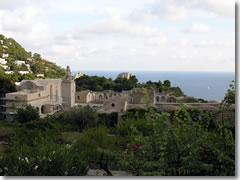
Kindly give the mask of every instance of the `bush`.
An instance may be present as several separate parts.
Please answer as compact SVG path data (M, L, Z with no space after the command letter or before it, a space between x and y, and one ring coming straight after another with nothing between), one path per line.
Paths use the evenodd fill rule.
M25 145L20 145L16 144L13 148L11 152L2 157L0 163L0 175L4 176L8 175L9 176L82 176L87 174L88 170L86 163L80 154L70 149L65 146L57 146L52 143L46 141L50 141L47 139L45 139L41 142L35 142L33 147Z
M17 112L16 120L21 123L24 123L36 120L39 120L40 116L39 117L38 109L30 105L25 105L27 106L23 108L19 108L18 107Z
M103 126L97 126L99 127L90 128L82 133L81 135L73 147L79 152L85 153L84 154L87 159L89 163L92 162L96 165L94 166L97 167L101 169L104 169L108 175L111 175L111 172L109 170L109 165L114 158L114 156L112 156L112 151L116 150L115 144L116 140L114 136L109 136L109 131L107 127Z
M107 128L112 128L116 126L118 122L118 113L114 113L116 112L109 114L100 114L98 115L99 117L98 125L103 125L109 127Z
M60 120L66 123L69 123L73 125L77 125L78 128L77 129L81 131L90 127L92 127L96 125L98 121L98 116L96 111L91 108L89 107L91 106L86 106L84 107L78 107L74 108L69 112L66 113L61 116Z
M126 118L128 119L123 119L119 121L119 126L118 124L117 130L120 136L129 136L134 133L134 131L133 127L135 127L137 131L141 132L144 135L142 136L146 136L150 134L151 128L150 124L147 119L143 118L134 119L130 118Z

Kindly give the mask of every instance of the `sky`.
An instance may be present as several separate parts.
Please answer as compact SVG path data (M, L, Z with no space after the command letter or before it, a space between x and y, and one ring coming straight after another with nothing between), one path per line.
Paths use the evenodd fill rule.
M235 0L86 0L0 0L0 33L8 37L12 37L23 46L26 50L39 53L42 57L50 60L63 67L70 66L72 70L132 70L161 71L202 71L235 72Z

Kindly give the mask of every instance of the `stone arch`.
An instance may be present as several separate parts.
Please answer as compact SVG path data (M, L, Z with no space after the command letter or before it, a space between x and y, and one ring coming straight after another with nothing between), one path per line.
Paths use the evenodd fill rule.
M45 113L44 109L44 105L42 105L41 108L41 114L44 114Z
M103 98L103 97L100 93L99 98L101 101Z
M156 96L156 102L159 102L160 100L159 96Z
M161 102L165 102L166 101L166 97L165 96L161 96Z

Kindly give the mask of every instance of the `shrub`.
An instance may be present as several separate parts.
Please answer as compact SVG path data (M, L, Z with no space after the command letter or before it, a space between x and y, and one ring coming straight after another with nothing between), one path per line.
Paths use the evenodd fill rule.
M17 109L17 113L16 120L19 122L24 123L36 120L39 120L40 116L39 117L38 109L30 105L25 105L27 106L23 108L19 108Z
M110 173L109 168L110 161L115 157L111 155L114 150L116 149L115 144L116 140L113 136L109 136L109 131L107 127L103 126L97 126L99 127L89 128L90 129L84 131L79 138L75 144L74 147L78 152L82 152L85 156L89 162L94 162L95 166L99 166L100 169L104 169L108 175L111 175L111 171Z
M98 121L98 116L95 110L93 110L90 106L87 106L83 107L77 107L72 109L71 111L64 114L62 116L60 119L66 123L74 124L77 125L78 129L81 131L90 127L92 127L96 125Z
M2 157L0 163L0 175L17 176L82 176L87 174L88 170L86 163L80 154L70 149L65 146L57 146L52 143L47 139L42 142L35 142L33 147L25 145L20 145L16 144L13 148L11 152Z

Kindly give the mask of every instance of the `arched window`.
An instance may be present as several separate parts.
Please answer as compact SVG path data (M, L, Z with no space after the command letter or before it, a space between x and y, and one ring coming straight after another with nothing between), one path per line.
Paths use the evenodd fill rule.
M77 100L80 100L80 96L76 97L79 99Z
M159 102L159 96L157 96L156 99L157 102Z
M112 107L115 107L115 105L116 104L112 103Z
M99 99L102 100L103 96L101 95L99 95Z
M44 114L44 106L45 105L41 106L41 113Z
M165 102L166 99L165 96L162 96L161 99L162 102Z

